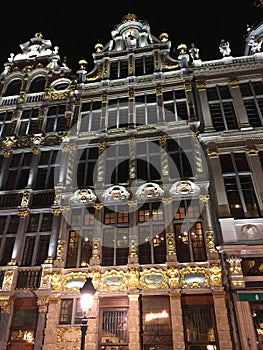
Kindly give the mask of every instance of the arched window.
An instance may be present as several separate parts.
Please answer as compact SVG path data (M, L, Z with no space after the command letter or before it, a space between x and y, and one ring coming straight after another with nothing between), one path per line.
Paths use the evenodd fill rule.
M36 78L31 82L30 87L28 92L30 93L43 92L45 87L46 79L45 77L38 77Z
M19 95L22 83L21 79L16 79L12 81L8 84L8 85L5 91L2 96L8 96Z

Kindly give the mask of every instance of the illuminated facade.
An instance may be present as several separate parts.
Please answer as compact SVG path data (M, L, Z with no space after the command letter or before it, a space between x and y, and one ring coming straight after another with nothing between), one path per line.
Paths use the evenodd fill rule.
M263 225L263 86L262 81L263 53L261 49L263 25L257 25L248 35L243 56L232 58L230 45L222 39L219 48L222 57L212 61L202 61L197 47L180 44L176 58L170 55L171 43L166 33L161 33L158 39L151 33L149 24L128 13L111 32L112 39L105 46L97 44L93 55L94 69L89 73L86 60L81 60L75 76L65 61L61 61L57 48L40 33L20 46L21 54L11 54L0 77L0 161L1 165L0 190L0 349L17 350L80 350L80 325L82 321L79 289L90 276L97 291L90 315L86 342L88 350L249 350L263 349Z

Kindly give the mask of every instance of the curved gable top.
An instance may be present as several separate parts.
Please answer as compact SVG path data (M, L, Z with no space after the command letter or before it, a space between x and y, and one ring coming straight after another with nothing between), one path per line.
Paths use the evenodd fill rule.
M111 33L112 39L100 52L117 51L122 51L128 49L142 48L148 46L155 44L164 44L163 39L162 41L153 36L150 31L150 27L147 21L138 20L136 15L129 13L123 17L122 22L114 27ZM170 47L170 43L166 39L165 46ZM168 39L168 35L166 38Z

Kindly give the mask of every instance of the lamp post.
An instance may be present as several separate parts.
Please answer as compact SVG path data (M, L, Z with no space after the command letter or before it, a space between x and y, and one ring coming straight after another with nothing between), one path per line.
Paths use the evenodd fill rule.
M81 327L81 346L80 350L85 350L85 340L86 334L88 327L88 319L94 318L92 317L88 317L88 313L90 309L93 302L94 296L96 290L93 285L92 283L92 279L87 277L86 281L80 290L81 295L81 299L80 301L83 314L82 322Z

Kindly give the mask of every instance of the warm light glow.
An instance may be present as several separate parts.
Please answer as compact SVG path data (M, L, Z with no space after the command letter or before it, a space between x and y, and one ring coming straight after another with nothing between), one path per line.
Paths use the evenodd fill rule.
M93 295L92 295L88 293L83 293L81 296L80 302L81 306L82 309L84 314L86 314L88 312L92 305L93 301Z
M163 310L163 311L156 313L147 313L145 317L145 321L151 321L155 319L166 318L170 317L169 316L166 310Z
M216 350L216 346L214 345L207 345L207 350Z

